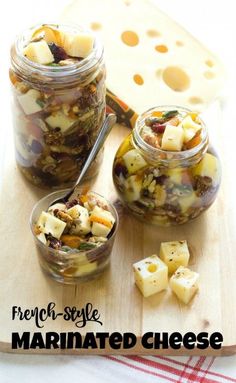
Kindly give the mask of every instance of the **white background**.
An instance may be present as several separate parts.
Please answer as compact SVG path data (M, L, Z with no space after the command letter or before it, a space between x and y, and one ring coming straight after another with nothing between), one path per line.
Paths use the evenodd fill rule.
M234 153L235 149L236 129L235 115L236 111L236 31L236 20L233 0L216 1L210 0L200 0L196 1L186 0L156 0L155 3L163 10L175 19L220 57L225 64L228 75L228 80L224 91L225 99L223 114L223 133L230 136L230 143L227 152L224 157L225 161L235 161ZM83 377L83 381L104 382L103 373L108 377L106 373L98 367L110 369L108 361L101 358L50 357L8 355L0 354L0 383L16 382L51 382L54 378L59 383L71 378L77 381L76 377ZM11 130L11 123L9 105L8 61L10 44L17 33L26 27L41 22L56 21L64 5L69 2L65 0L45 0L33 1L26 0L16 1L7 0L2 3L0 18L0 93L1 113L0 128L8 134ZM236 377L236 356L219 361L224 373ZM114 375L111 370L109 381L114 382L124 381L123 377ZM4 137L1 133L0 140L0 164L4 149ZM104 16L112 19L112 15L104 15ZM142 381L136 376L136 382Z

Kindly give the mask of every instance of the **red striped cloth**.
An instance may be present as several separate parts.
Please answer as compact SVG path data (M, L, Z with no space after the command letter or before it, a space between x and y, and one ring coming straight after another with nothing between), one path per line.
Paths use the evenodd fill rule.
M236 382L236 378L228 376L225 374L219 372L214 368L214 364L221 358L209 357L190 357L186 358L182 357L143 356L142 356L106 356L106 358L115 363L125 366L129 369L133 370L135 379L135 371L140 372L153 377L153 382L164 382L187 383L195 382L202 383L217 383Z

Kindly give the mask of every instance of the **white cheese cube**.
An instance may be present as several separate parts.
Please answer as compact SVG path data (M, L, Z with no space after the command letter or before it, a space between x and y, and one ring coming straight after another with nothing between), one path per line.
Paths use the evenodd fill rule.
M183 170L184 169L178 168L172 168L174 169L169 169L166 173L167 176L170 177L170 181L175 183L176 184L182 184Z
M75 276L82 276L91 273L97 269L97 262L90 262L83 264L79 265L77 270L72 274Z
M190 115L188 115L183 119L182 124L181 124L184 130L184 143L188 142L190 140L195 136L198 131L202 129L202 128L201 124L199 124L193 121Z
M184 137L184 132L182 127L180 126L167 125L166 127L162 138L161 149L171 151L181 151L183 143Z
M76 205L75 205L67 210L67 213L73 218L71 219L75 219L79 218L79 217L81 213L86 215L87 217L88 215L86 211L87 209L82 206L78 204Z
M91 230L91 225L90 223L88 210L82 206L78 204L69 209L68 209L67 213L74 219L74 221L70 230L70 233L73 234L77 235L84 234L84 235L88 234Z
M125 196L128 202L131 202L139 200L141 196L142 183L142 179L136 176L137 175L132 175L124 182L125 192Z
M160 255L159 255L162 260L167 266L170 274L174 273L178 268L180 266L187 266L189 261L190 256L186 240L181 240L183 241L162 242L161 244L160 251Z
M49 64L53 62L54 61L54 57L48 45L45 40L39 40L41 41L33 42L29 43L23 52L26 57L30 60L37 63L42 64Z
M60 128L62 133L64 133L74 124L76 120L69 117L65 115L62 111L59 111L55 113L46 118L45 120L48 125L53 128L59 127Z
M38 220L37 225L40 231L45 234L50 234L54 237L58 239L60 239L61 236L66 226L66 223L57 218L51 214L43 211L40 216Z
M215 156L209 153L206 153L203 158L199 163L199 164L194 167L193 172L193 176L198 175L204 177L204 176L209 177L213 180L213 183L217 183L219 181L220 175L219 161L218 160Z
M76 259L75 260L74 264L69 269L65 270L65 275L82 276L92 272L96 270L97 268L97 262L90 262L88 259L88 258L85 253L80 253Z
M20 96L18 96L18 100L25 114L28 115L33 114L39 112L44 108L37 103L37 99L41 98L40 97L40 92L34 89L31 89L26 93Z
M181 208L182 213L184 213L194 204L196 206L202 201L197 197L195 192L192 192L187 195L182 197L180 197L178 198L178 202Z
M66 52L69 56L76 57L80 57L84 58L86 57L92 52L94 43L94 37L92 34L83 32L83 33L74 34L70 34L66 33L64 36L64 43L63 41L64 48Z
M177 296L180 300L186 304L190 303L189 302L197 291L198 289L198 284L199 274L190 270L190 269L180 266L173 275L170 279L170 286L172 290Z
M147 297L154 294L159 292L167 288L168 284L168 269L166 265L161 260L157 255L153 255L146 258L134 264L133 264L135 283L142 293L144 297Z
M97 206L95 206L90 215L90 222L92 222L92 230L93 235L98 236L107 237L107 236L110 232L115 222L115 218L113 216L110 211L105 210Z
M42 242L42 243L46 245L47 241L44 233L41 233L35 236Z
M139 170L145 167L147 164L146 162L138 150L134 149L133 149L129 151L123 156L123 159L127 168L129 173L131 174L135 173Z
M93 221L101 223L108 227L112 228L115 221L115 219L113 215L112 215L110 211L105 210L102 208L98 206L95 206L93 210L91 211L90 216L90 220Z
M96 236L107 237L111 230L112 229L102 224L97 222L93 222L92 224L92 228L91 231L94 236Z

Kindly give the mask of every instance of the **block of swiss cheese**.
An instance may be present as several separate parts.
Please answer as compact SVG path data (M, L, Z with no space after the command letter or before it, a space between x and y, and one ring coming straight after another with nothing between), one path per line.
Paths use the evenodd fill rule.
M105 56L107 68L107 88L112 92L107 95L108 106L116 111L121 119L134 122L136 115L132 111L140 113L153 106L169 104L186 106L192 109L201 111L216 98L222 86L224 79L224 70L220 61L205 47L189 34L186 30L171 19L148 0L74 0L65 10L62 16L63 22L80 24L93 29L103 41L105 48ZM116 104L116 99L112 93L123 101ZM129 105L128 109L124 104Z

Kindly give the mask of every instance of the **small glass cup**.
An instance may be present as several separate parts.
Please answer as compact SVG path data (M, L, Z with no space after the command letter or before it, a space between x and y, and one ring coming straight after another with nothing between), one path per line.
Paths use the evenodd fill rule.
M32 211L30 218L30 223L31 231L33 235L36 247L40 265L44 273L56 281L66 284L75 284L82 281L86 281L94 278L101 274L108 265L110 261L110 257L112 250L119 222L118 214L114 206L107 201L110 211L115 219L115 224L109 237L105 243L94 249L84 251L80 251L76 249L72 249L67 252L51 248L41 242L34 233L34 226L43 209L45 212L52 203L52 202L66 194L67 190L62 190L51 193L37 202ZM95 194L100 195L93 192Z

